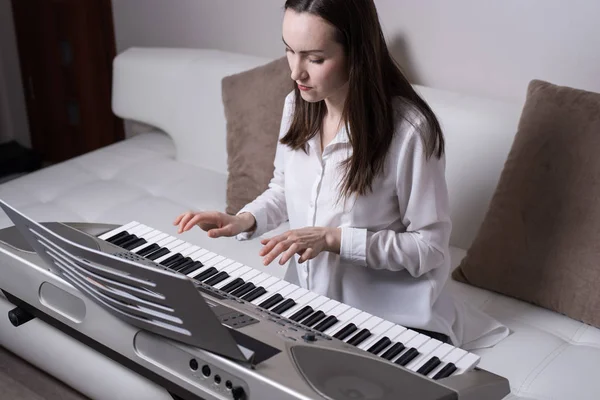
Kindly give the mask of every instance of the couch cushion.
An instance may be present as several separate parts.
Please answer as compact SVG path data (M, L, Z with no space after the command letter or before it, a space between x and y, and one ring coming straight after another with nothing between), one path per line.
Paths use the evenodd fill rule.
M222 83L222 93L224 109L227 122L227 147L228 161L227 205L226 212L234 214L264 191L273 175L274 166L273 164L283 111L283 107L286 95L292 90L293 84L287 59L283 57L267 64L247 71L223 78Z
M600 235L600 208L597 200L600 196L600 161L597 150L600 146L600 94L559 86L536 80L529 84L526 102L519 124L519 128L486 217L475 240L454 276L458 280L536 304L564 314L578 320L600 327L600 247L597 242Z
M594 376L600 368L600 329L591 326L543 308L451 279L448 284L454 296L461 300L472 304L509 327L512 334L494 347L473 351L481 356L480 367L507 378L510 383L513 394L505 399L597 399L597 395L600 391L600 381ZM466 254L466 250L451 247L451 254L453 269L457 267Z

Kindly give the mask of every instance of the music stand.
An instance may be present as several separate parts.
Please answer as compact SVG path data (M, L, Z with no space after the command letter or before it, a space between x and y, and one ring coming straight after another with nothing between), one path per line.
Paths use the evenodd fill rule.
M251 364L254 353L236 342L228 330L219 320L192 281L184 275L169 271L158 266L146 265L131 259L126 259L86 247L67 239L52 231L0 200L0 205L27 241L47 265L50 270L68 282L97 304L120 319L137 327L208 351L235 360Z

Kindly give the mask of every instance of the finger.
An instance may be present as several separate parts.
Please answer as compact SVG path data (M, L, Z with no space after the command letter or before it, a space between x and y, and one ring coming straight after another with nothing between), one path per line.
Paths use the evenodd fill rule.
M312 248L308 248L304 250L299 259L299 263L303 263L310 259L314 258L314 251Z
M217 228L211 229L208 232L208 236L212 238L215 238L223 236L231 236L232 228L231 224L230 224L221 228Z
M264 265L268 265L269 264L292 244L293 243L288 241L284 241L277 244L264 258Z
M184 228L187 223L194 215L194 213L190 212L189 212L182 215L180 220L179 223L179 227L178 232L180 233L184 231Z
M204 220L206 220L206 218L204 214L199 213L192 216L192 218L187 221L184 226L183 231L187 231L191 229L200 222Z
M173 225L178 225L185 214L185 213L183 214L179 214L181 215L177 216L173 223Z
M293 243L282 255L280 258L279 263L280 265L284 265L286 263L298 252L303 250L297 243Z
M280 235L272 238L268 240L264 246L259 253L260 256L264 256L270 252L278 243L286 239L286 238Z

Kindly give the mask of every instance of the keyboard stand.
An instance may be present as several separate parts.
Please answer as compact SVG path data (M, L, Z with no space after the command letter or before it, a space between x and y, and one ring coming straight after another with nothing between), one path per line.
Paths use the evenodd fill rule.
M23 237L47 265L49 270L59 276L72 285L93 301L117 317L134 326L177 341L194 346L252 367L254 363L254 352L238 344L230 332L220 321L192 281L183 275L159 268L146 260L136 258L130 254L122 258L83 246L56 233L26 216L1 200L0 206L12 221Z

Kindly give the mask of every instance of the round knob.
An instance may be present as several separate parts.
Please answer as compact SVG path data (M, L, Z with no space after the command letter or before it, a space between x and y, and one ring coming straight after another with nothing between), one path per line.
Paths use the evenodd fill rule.
M21 308L18 307L8 312L8 317L10 321L13 326L17 327L29 321L35 317L26 311Z
M246 396L245 392L243 388L239 386L235 387L233 387L231 391L233 396L233 399L236 400L246 400Z
M308 332L301 337L306 341L309 342L316 341L316 337L314 333Z

